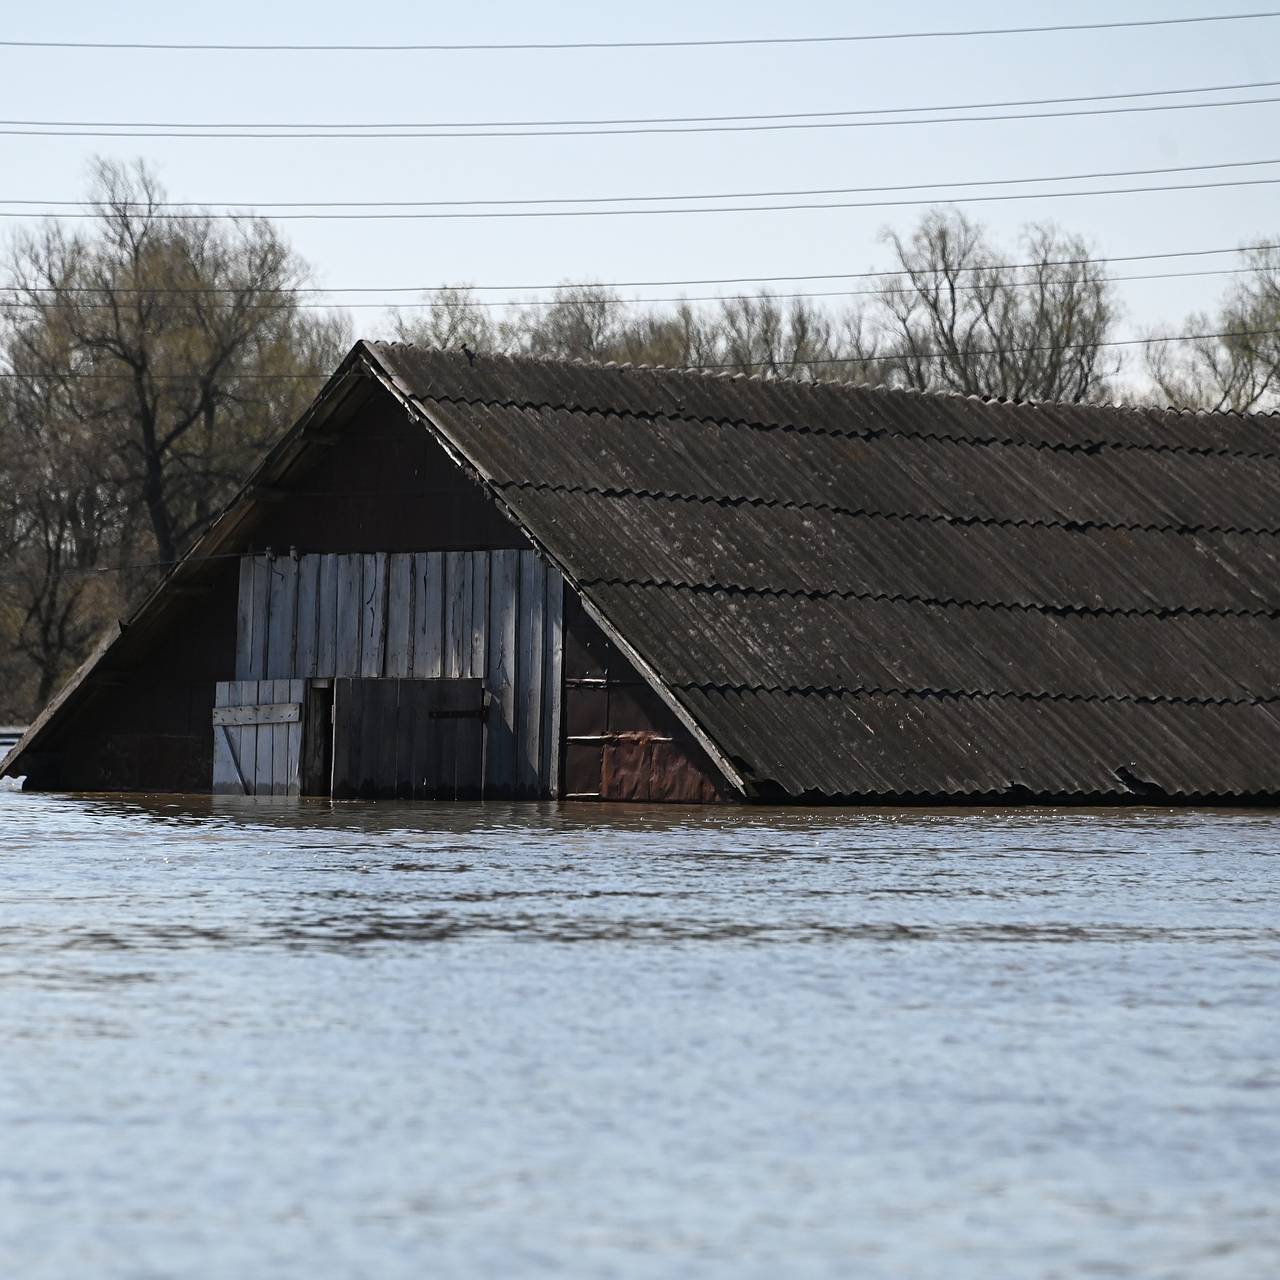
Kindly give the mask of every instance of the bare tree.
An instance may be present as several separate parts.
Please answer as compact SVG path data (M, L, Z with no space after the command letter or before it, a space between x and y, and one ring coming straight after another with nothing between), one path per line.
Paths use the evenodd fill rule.
M1185 332L1222 335L1175 343L1157 342L1148 349L1148 372L1165 402L1176 406L1245 412L1280 407L1280 250L1271 247L1242 251L1242 260L1251 271L1231 287L1216 315L1192 314L1185 322Z
M201 213L172 213L146 168L100 163L95 171L96 231L71 235L52 225L16 240L8 257L8 285L14 299L0 330L0 363L6 375L0 401L0 556L0 648L5 653L9 714L30 695L29 710L45 701L64 675L85 656L95 633L154 573L101 572L135 560L169 562L202 530L269 441L289 424L316 390L315 372L332 369L344 345L344 326L326 315L312 317L299 309L293 289L304 277L303 266L268 223L237 219L226 226Z
M425 310L409 316L399 312L392 318L396 340L444 350L457 350L465 346L474 351L495 353L504 349L505 336L493 319L488 309L470 286L444 286L433 294Z
M684 301L671 310L646 311L603 286L564 285L549 304L531 305L519 315L496 320L476 311L474 294L466 289L441 291L423 318L398 325L399 336L431 345L555 357L741 371L761 375L868 382L1016 398L1078 401L1108 395L1120 366L1105 348L1119 313L1109 282L1084 241L1047 225L1027 227L1016 255L1024 264L1011 268L1008 254L990 243L983 228L956 213L934 210L906 237L885 233L898 258L898 271L875 302L838 316L804 298L780 299L765 291L700 307Z
M1076 402L1105 395L1120 366L1104 349L1118 315L1110 285L1085 241L1044 224L1027 228L1020 243L1021 266L1011 268L1008 255L989 243L983 228L958 213L934 210L906 240L891 231L884 236L897 255L900 272L888 285L876 315L892 380L920 390L948 390L969 394Z
M249 218L222 225L204 214L168 212L161 191L145 167L98 162L94 184L99 233L87 238L50 226L17 242L10 265L11 287L28 309L10 337L9 356L16 373L43 383L64 408L68 419L96 425L101 455L119 458L135 486L158 558L171 561L208 520L220 498L272 436L314 393L316 382L300 376L299 351L308 346L322 369L335 363L341 330L331 320L314 324L299 311L293 291L304 277L304 267L268 222Z
M55 397L38 381L14 380L6 384L0 409L0 453L5 458L4 573L0 583L0 612L10 654L22 658L33 678L23 714L47 701L65 672L83 659L120 584L93 574L105 547L121 547L128 514L118 476L112 474L112 459L100 456L90 423L63 417ZM21 699L10 697L12 707Z
M774 376L821 378L836 376L835 363L841 355L836 327L831 318L804 299L792 299L787 305L764 290L754 296L733 298L722 302L712 327L719 358L714 363L732 370Z
M615 292L602 286L572 285L558 289L553 300L541 306L529 308L503 326L504 348L535 356L606 361L613 359L625 332L628 319L628 308Z

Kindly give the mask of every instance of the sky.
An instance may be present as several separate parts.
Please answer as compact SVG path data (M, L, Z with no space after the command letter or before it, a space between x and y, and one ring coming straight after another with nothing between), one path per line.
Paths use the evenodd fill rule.
M0 49L0 115L17 120L364 123L542 119L840 111L1127 93L1279 80L1280 19L1144 29L832 45L515 52L274 53ZM92 156L145 157L174 199L237 206L282 201L535 199L946 183L1277 158L1280 103L1081 118L672 136L321 140L0 137L0 200L83 199ZM385 0L369 8L331 2L103 5L100 0L72 0L23 8L3 24L3 39L272 43L415 43L682 39L812 35L1123 20L1238 12L1239 0L1080 0L1076 3L919 3L891 6L811 0L701 4L654 0L633 9L584 3L419 3ZM694 215L356 222L295 220L281 223L322 286L402 289L451 282L522 286L569 280L637 281L854 272L888 265L883 228L909 229L923 210L899 207ZM1279 184L1191 191L961 205L1015 255L1020 226L1049 218L1110 254L1180 252L1280 237ZM1120 285L1130 335L1213 306L1230 277L1209 276ZM1280 177L1276 168L1056 185L1070 187ZM373 308L352 313L357 333L386 332L385 314ZM1216 258L1149 264L1147 270L1210 269L1233 264ZM1280 87L1204 97L1280 96ZM679 291L636 289L647 297Z

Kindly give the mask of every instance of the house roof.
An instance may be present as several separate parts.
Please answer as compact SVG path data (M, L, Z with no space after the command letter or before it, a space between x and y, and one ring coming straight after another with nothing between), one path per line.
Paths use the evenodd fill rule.
M44 712L0 767L13 774L91 690L100 668L131 661L124 651L165 625L166 600L242 545L256 502L374 382L383 385L497 500L551 560L737 786L758 797L954 800L1009 798L1278 800L1280 792L1280 420L1270 417L988 401L854 386L432 352L398 344L360 343L207 534Z
M1280 795L1280 430L1272 417L990 401L851 386L441 353L373 342L364 349L389 386L473 468L758 794L821 797L1268 797Z

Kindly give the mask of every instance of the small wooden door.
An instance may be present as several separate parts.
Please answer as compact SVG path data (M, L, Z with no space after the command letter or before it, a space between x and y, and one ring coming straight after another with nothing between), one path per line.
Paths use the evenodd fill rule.
M480 799L483 785L483 721L485 714L485 693L482 679L339 678L334 680L332 793L335 798Z
M213 715L214 753L213 792L225 795L300 795L306 680L220 681L216 686Z

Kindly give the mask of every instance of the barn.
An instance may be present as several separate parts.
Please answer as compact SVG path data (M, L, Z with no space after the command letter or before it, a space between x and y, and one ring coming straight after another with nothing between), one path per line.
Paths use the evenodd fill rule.
M544 799L658 802L1061 803L1274 803L1280 796L1280 437L1271 417L1006 402L835 384L457 354L361 341L212 527L128 621L121 622L10 752L0 770L43 789L427 799Z

